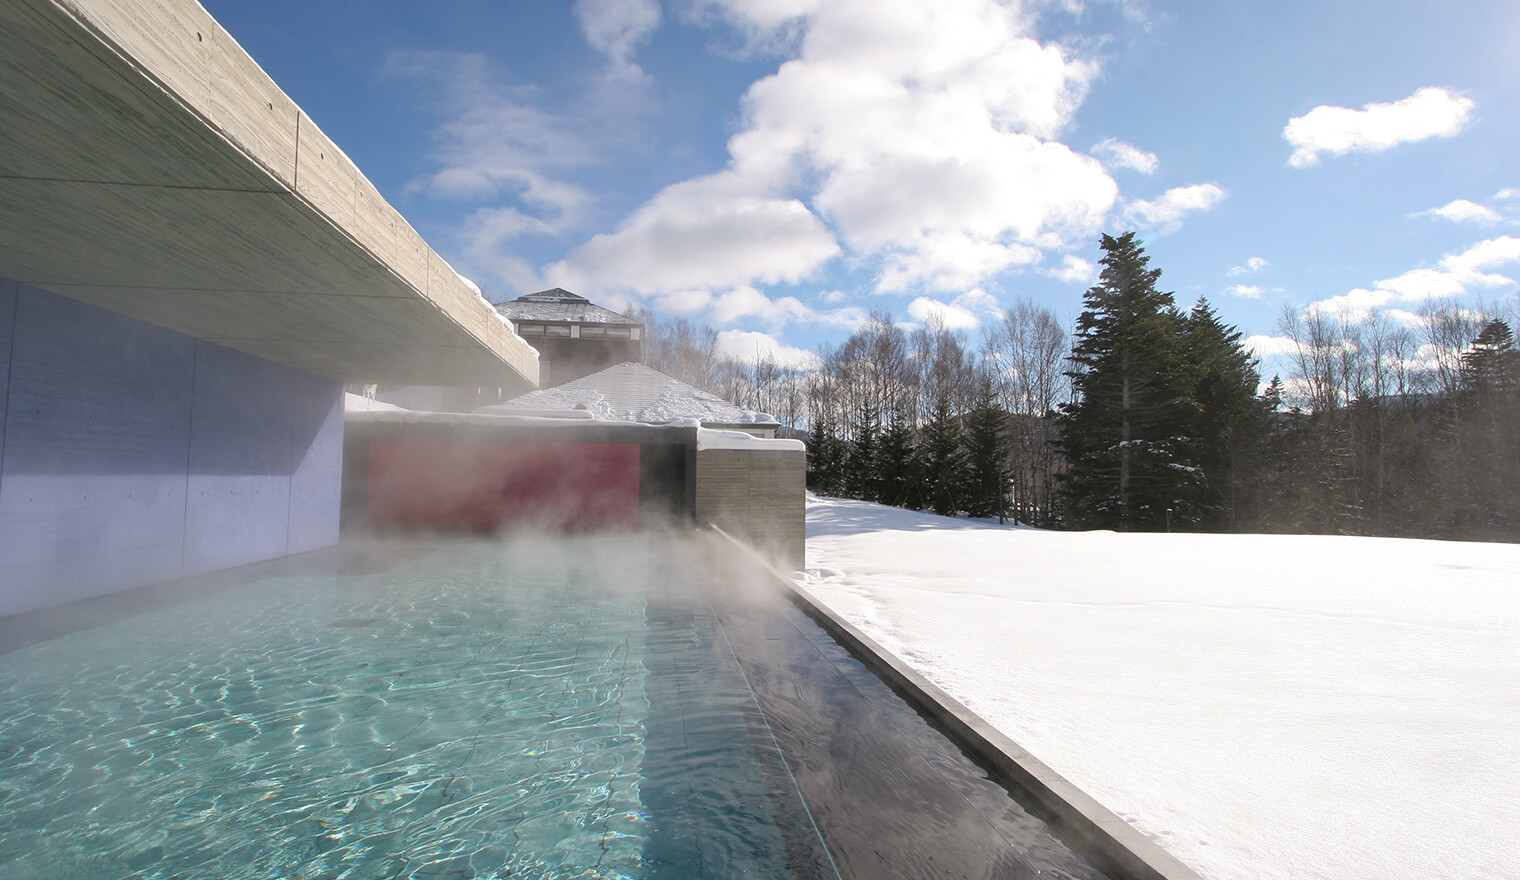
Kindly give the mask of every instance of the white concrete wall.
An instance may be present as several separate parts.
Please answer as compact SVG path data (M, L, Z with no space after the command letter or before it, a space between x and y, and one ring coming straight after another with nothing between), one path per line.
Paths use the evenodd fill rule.
M341 483L342 389L338 383L10 281L0 280L0 614L9 614L331 545L337 541Z

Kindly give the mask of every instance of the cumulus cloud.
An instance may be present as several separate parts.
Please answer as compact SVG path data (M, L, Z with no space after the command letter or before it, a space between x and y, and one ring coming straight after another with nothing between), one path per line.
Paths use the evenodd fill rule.
M767 358L781 366L795 369L814 370L822 366L816 354L803 349L783 345L772 335L755 331L725 330L717 333L716 348L721 355L746 363L753 363Z
M1465 199L1457 199L1443 206L1410 214L1411 219L1424 217L1444 219L1456 222L1470 222L1482 225L1489 225L1500 222L1503 218L1494 210Z
M656 296L653 301L657 311L685 316L703 313L706 320L714 324L721 325L748 320L766 324L775 332L789 324L819 324L853 330L865 322L866 312L859 307L843 307L819 310L792 296L772 297L751 286L744 285L715 295L704 289L690 289Z
M750 195L727 174L722 173L669 186L622 223L615 232L596 236L575 250L566 260L547 267L545 276L568 288L596 292L624 287L645 295L695 288L732 288L755 283L795 282L804 278L840 250L830 233L802 202L795 199Z
M1265 258L1257 257L1250 257L1244 265L1232 267L1227 271L1227 275L1231 277L1260 272L1270 264Z
M615 231L594 239L550 271L653 293L675 286L735 287L801 278L840 252L878 270L879 290L962 289L1009 267L1037 264L1043 253L1095 235L1118 195L1116 186L1099 161L1054 140L1070 122L1098 71L1096 65L1034 38L1033 25L1020 8L989 0L822 0L779 3L710 0L698 4L762 35L794 31L790 60L747 90L742 128L729 142L730 163L717 175L672 186L639 209ZM760 217L766 227L724 220L742 215ZM684 246L697 232L710 253Z
M1169 234L1179 228L1183 218L1191 214L1212 209L1227 196L1227 192L1214 182L1173 188L1154 201L1137 200L1127 203L1123 211L1125 220L1148 229L1154 229L1160 234Z
M1060 267L1046 270L1046 274L1058 280L1071 283L1087 284L1096 280L1098 276L1097 268L1091 261L1070 254L1063 256Z
M1416 302L1438 298L1456 298L1478 290L1516 287L1518 283L1511 277L1491 271L1520 261L1520 238L1503 236L1476 243L1462 252L1444 256L1436 266L1417 268L1393 277L1376 281L1371 288L1359 288L1342 295L1319 301L1312 306L1340 313L1362 313L1398 302Z
M1263 335L1253 335L1246 338L1243 343L1250 352L1258 358L1265 360L1272 357L1287 355L1297 351L1297 343L1293 339L1286 337Z
M791 321L812 319L814 311L795 297L787 296L774 300L752 287L745 285L718 296L713 302L710 313L714 323L727 324L746 317L752 317L778 328Z
M961 306L925 297L918 297L910 303L907 310L909 315L920 323L926 323L937 318L940 324L947 329L969 329L979 326L980 321L971 310Z
M1148 175L1156 172L1159 167L1159 160L1157 156L1125 142L1112 138L1108 138L1093 146L1091 152L1101 160L1105 166L1111 169L1132 169Z
M656 311L671 313L682 316L694 314L707 308L711 303L713 298L710 292L704 289L688 289L676 291L662 295L655 300Z
M1504 200L1520 198L1520 188L1504 188L1496 193L1495 198L1499 200Z
M1265 290L1262 286L1238 284L1225 288L1224 293L1233 296L1254 299L1258 299L1264 294Z
M909 316L919 323L926 323L935 318L947 329L971 329L980 325L982 318L1000 316L1002 309L996 298L978 287L962 294L948 302L927 297L916 297L907 308Z
M1294 148L1288 163L1295 168L1317 165L1322 152L1337 156L1352 152L1381 152L1402 144L1436 137L1449 138L1460 132L1471 118L1476 103L1459 92L1442 88L1426 87L1406 98L1392 103L1369 103L1360 110L1322 104L1303 116L1291 118L1282 135Z
M1317 301L1311 304L1310 309L1316 309L1333 314L1342 315L1363 316L1390 303L1396 297L1393 292L1382 289L1357 288L1340 295Z
M576 0L574 12L589 45L608 58L612 75L625 79L642 80L648 75L632 60L635 51L659 26L661 19L660 7L657 0Z
M1436 267L1415 269L1397 276L1376 282L1377 289L1390 291L1404 301L1459 296L1477 288L1502 288L1515 286L1516 282L1507 276L1488 271L1520 261L1520 238L1503 236L1476 243L1461 253L1444 256Z

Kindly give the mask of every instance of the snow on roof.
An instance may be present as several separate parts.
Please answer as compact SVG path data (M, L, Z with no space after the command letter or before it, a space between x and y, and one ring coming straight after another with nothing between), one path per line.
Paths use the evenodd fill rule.
M641 322L592 303L584 297L559 288L552 289L524 295L512 301L502 303L496 306L498 313L513 321L528 321L615 324L633 326L643 326Z
M742 408L642 364L622 363L554 388L537 390L499 404L480 408L477 412L509 415L525 411L564 410L585 410L602 419L663 424L679 419L695 419L705 426L732 425L780 426L772 415Z
M734 430L702 429L698 432L697 447L699 451L716 449L761 451L768 452L806 452L806 446L801 440L791 439L772 439L760 438L744 432Z

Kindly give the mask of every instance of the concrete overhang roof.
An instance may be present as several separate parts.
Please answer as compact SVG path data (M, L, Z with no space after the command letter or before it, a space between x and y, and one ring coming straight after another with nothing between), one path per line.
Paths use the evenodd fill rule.
M434 252L350 161L195 0L5 0L0 3L0 260L0 275L235 349L344 381L444 385L491 385L527 390L537 385L537 354Z

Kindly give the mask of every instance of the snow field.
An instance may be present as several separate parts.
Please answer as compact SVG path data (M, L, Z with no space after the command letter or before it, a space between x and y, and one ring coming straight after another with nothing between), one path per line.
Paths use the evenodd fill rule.
M859 502L808 499L808 571L798 576L805 587L977 713L1211 880L1258 878L1520 877L1520 546L1350 537L1049 532L939 517Z

